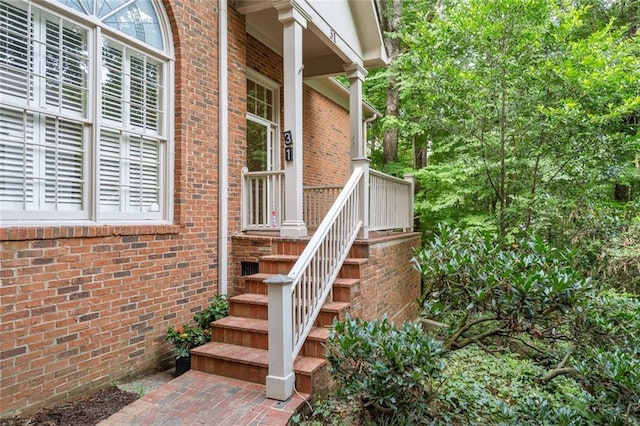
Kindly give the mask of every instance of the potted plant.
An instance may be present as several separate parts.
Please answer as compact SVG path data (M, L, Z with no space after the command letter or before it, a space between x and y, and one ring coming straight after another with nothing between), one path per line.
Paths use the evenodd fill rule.
M190 349L204 344L210 341L210 334L209 330L203 329L197 326L191 326L186 324L178 327L169 326L166 335L166 340L172 343L176 349L176 368L175 375L178 376L190 369Z

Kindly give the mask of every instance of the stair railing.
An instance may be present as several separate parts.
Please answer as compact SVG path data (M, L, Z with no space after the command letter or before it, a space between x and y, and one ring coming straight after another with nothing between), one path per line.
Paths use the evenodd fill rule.
M354 169L350 178L287 276L279 275L265 280L268 286L269 350L269 373L266 384L268 398L286 400L292 395L295 378L293 371L293 363L332 289L333 284L361 228L366 229L368 222L368 159L354 160Z

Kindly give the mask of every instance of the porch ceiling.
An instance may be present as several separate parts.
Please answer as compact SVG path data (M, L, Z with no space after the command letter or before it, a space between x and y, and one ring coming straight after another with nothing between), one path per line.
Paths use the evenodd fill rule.
M294 2L308 14L308 23L303 35L303 59L304 69L303 74L305 78L345 74L344 64L357 63L367 68L386 65L388 60L383 45L373 1L362 1L334 0L330 2L317 2L313 7L307 0ZM283 42L283 27L278 18L278 12L271 1L239 0L236 3L236 10L245 15L247 32L282 56Z

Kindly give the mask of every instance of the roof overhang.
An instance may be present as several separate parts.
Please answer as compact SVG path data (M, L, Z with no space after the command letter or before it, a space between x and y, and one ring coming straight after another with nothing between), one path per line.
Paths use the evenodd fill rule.
M304 84L312 88L316 91L325 96L348 111L350 107L349 103L350 99L350 93L348 88L334 78L311 78L309 79L305 79ZM362 103L362 112L364 117L376 115L380 118L384 115L364 100Z
M357 64L365 68L385 66L389 62L384 45L374 0L284 0L236 0L235 9L245 15L247 32L282 56L283 27L278 18L278 12L275 5L291 4L303 13L307 20L307 28L303 34L303 61L305 78L323 76L344 75L344 65Z

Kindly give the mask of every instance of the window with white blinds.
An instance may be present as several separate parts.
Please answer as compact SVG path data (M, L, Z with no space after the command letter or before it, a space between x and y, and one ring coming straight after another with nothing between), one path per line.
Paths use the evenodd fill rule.
M129 221L168 221L169 202L168 125L167 109L168 55L162 49L164 43L155 4L148 0L70 0L59 1L69 12L50 11L27 1L0 0L0 221L4 224L31 222L80 221L106 222ZM104 25L92 27L83 24L78 14L98 16ZM117 41L110 36L116 29L142 43Z

